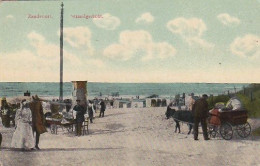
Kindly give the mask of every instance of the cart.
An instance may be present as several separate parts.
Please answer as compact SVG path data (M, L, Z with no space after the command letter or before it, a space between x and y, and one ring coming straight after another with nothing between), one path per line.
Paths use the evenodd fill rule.
M248 137L251 133L251 127L250 125L247 121L248 116L247 115L247 111L245 110L235 110L219 111L219 109L215 109L211 111L208 123L208 130L210 137L216 137L217 134L220 134L223 139L227 140L231 140L235 131L242 138L244 138Z
M62 127L62 129L66 128L68 132L73 132L73 125L76 123L73 121L68 122L70 123L62 123L62 120L60 119L50 118L46 118L46 122L49 126L50 124L50 129L52 134L57 134L58 126Z

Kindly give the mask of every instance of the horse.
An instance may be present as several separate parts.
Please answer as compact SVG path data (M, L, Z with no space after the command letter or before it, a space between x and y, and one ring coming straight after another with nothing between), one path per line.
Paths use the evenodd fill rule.
M178 128L180 134L180 121L188 123L189 129L188 135L189 133L190 135L193 126L194 120L193 116L191 111L190 111L183 110L177 111L174 109L172 109L168 106L165 114L168 120L171 116L173 118L176 124L175 127L175 131L176 133Z

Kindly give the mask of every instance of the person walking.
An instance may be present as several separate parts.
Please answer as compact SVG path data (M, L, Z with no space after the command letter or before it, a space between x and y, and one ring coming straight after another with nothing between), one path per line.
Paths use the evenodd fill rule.
M204 140L209 140L207 130L207 125L206 120L208 116L208 105L207 100L208 96L205 94L198 100L196 100L192 108L193 115L194 117L194 140L198 140L198 126L200 122L202 127L203 132Z
M78 105L75 105L73 109L76 113L76 136L81 136L82 132L81 134L82 125L85 119L84 115L85 113L86 112L84 107L80 105L80 100L78 99L76 100L77 104Z
M105 103L102 98L100 104L101 107L99 117L102 117L100 116L104 117L104 113L106 108Z
M32 114L32 127L33 133L37 134L36 135L36 138L35 149L40 150L39 146L40 134L47 132L47 130L45 126L45 116L44 118L42 103L37 95L36 95L32 97L33 101L31 102L29 107L30 107Z

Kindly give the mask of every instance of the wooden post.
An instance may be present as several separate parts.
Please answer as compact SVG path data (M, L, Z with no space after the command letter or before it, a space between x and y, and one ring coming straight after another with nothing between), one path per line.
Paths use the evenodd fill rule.
M183 100L185 106L185 93L183 93Z
M63 9L64 11L63 7L64 5L62 2L61 6L61 10L60 25L60 94L59 99L60 103L63 102ZM60 107L60 111L62 111L63 107L61 105Z

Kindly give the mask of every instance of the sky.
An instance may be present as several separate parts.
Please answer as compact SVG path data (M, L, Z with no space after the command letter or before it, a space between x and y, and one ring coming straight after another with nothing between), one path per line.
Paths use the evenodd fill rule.
M86 80L90 82L133 82L172 83L179 82L188 83L192 82L199 83L203 82L210 83L260 83L260 61L260 0L228 0L224 1L202 0L191 1L185 0L108 0L68 1L64 0L64 76L64 81ZM60 34L60 19L61 1L1 1L0 6L0 82L59 82ZM97 18L86 18L93 15ZM45 18L34 18L38 16Z

